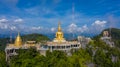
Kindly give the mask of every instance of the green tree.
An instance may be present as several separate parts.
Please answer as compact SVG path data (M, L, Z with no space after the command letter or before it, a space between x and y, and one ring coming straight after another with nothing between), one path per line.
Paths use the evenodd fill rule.
M7 67L6 58L5 53L2 51L0 51L0 67Z
M94 63L98 65L96 66L107 67L111 67L112 65L111 57L105 53L106 52L102 49L98 49L95 54L94 59Z

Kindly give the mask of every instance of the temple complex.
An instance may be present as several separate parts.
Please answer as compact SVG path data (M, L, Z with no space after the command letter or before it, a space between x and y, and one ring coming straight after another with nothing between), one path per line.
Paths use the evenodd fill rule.
M45 44L41 45L40 43L36 43L36 41L27 41L24 43L23 43L19 33L18 34L18 35L15 40L15 43L13 44L7 44L6 49L5 47L6 56L6 60L9 60L11 56L15 55L19 55L18 54L16 51L19 49L27 49L31 47L36 47L36 50L40 52L40 54L45 55L47 50L50 50L52 52L54 50L58 50L63 51L67 53L69 56L71 53L70 54L71 50L71 49L78 50L81 46L80 42L78 41L66 41L66 39L64 37L64 33L62 31L61 25L59 21L58 25L58 29L56 33L55 38L54 37L53 41L47 41Z

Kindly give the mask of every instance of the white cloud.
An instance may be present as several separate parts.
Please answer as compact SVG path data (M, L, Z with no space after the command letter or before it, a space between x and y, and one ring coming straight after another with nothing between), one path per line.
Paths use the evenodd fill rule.
M92 26L97 26L104 27L107 22L108 21L104 21L96 20L93 24L92 22Z
M12 30L16 30L17 29L16 26L11 26L10 29Z
M87 26L88 25L83 25L83 26L78 28L77 31L82 33L88 31L89 30Z
M44 25L42 27L40 26L35 26L37 27L33 26L31 28L31 24L30 27L28 23L28 25L23 24L25 23L21 24L17 24L14 22L21 22L24 20L19 18L17 19L14 18L9 20L5 19L0 19L0 23L1 21L0 25L0 29L12 30L13 31L19 30L30 33L32 32L45 33L56 32L57 28L57 23L55 23L59 21L58 20L57 18L35 18L33 21L31 18L27 19L28 20L32 23L33 22L35 21L35 22L36 25L37 24L41 25L45 23L41 23L41 22L45 22L47 25L46 26ZM95 33L100 31L104 29L107 23L107 21L103 21L97 20L96 21L90 24L90 26L85 25L87 24L83 25L76 25L82 23L80 21L75 23L71 23L71 24L65 27L64 26L63 24L63 28L62 26L64 32L67 33L65 32L70 33ZM63 23L68 24L72 21L69 20L71 19L67 17L68 18L63 18L65 19L59 18L61 19L62 19L62 24ZM45 27L48 25L50 24L51 26L51 28ZM37 20L38 21L40 22L36 22L37 21L34 20ZM25 21L26 19L24 17ZM56 25L56 27L53 26ZM5 22L7 23L4 23Z
M68 26L68 32L73 33L71 32L76 32L77 28L78 28L76 24L72 23Z
M52 27L51 30L53 32L57 31L56 30L56 28Z
M86 24L80 27L76 24L74 23L70 24L68 27L68 29L65 29L70 33L91 33L96 34L100 33L103 29L105 29L107 21L103 21L97 20L91 24L92 25L88 27Z
M87 25L85 25L81 28L83 28L83 30L88 30L88 29Z
M0 23L0 29L8 30L12 30L12 31L17 29L16 26L8 24L9 23Z
M23 22L23 19L22 19L18 18L20 19L15 19L14 22Z
M89 29L90 31L88 32L92 33L97 34L101 32L102 30L106 28L107 21L103 21L97 20L96 21L92 23L90 28Z
M37 27L32 27L32 30L39 30L43 28L39 26Z
M8 25L2 24L0 24L0 28L3 29L8 29Z
M8 22L8 20L6 19L0 19L0 28L3 29L7 29L9 25L6 23L3 22Z
M9 30L16 30L16 26L14 26L14 23L11 23L12 21L5 19L0 19L0 29Z
M9 21L6 19L0 19L0 23L5 22Z
M83 25L82 27L79 27L75 24L73 23L69 25L68 28L68 32L70 33L74 33L78 32L82 33L88 30L88 29L87 25Z

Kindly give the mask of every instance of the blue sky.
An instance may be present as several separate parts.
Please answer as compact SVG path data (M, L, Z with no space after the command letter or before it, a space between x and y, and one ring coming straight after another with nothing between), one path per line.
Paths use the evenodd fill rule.
M0 33L12 32L16 32L31 33L53 33L55 32L57 28L58 22L61 22L62 26L64 32L69 33L94 33L99 32L104 29L110 27L120 28L120 0L0 0Z

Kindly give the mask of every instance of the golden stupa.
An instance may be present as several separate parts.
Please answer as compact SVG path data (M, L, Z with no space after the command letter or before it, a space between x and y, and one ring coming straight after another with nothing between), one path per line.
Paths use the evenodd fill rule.
M22 40L19 33L18 34L15 40L14 46L19 47L23 46L22 45Z
M56 39L55 37L53 41L56 42L65 42L67 40L64 39L64 35L61 28L60 23L59 21L58 26L58 31L56 33Z

